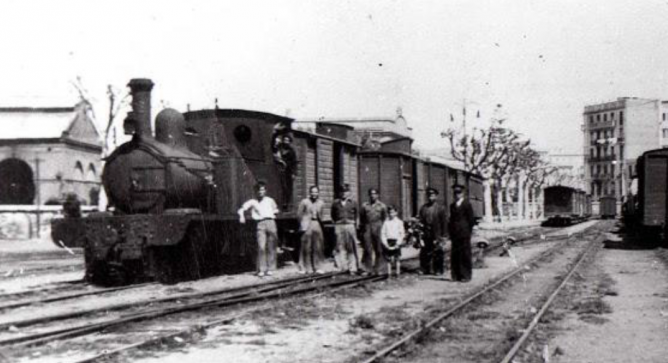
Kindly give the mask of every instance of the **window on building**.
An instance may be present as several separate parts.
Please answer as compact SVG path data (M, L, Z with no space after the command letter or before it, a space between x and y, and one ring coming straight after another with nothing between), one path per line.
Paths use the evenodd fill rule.
M591 115L589 117L589 123L592 124L594 123L594 117L595 116Z
M590 170L591 168L591 175L592 177L595 173L593 172L595 171L594 169L594 165L591 165Z
M662 134L663 138L668 138L668 129L662 129Z
M601 165L597 165L596 168L597 174L600 174L601 170Z
M625 146L621 145L619 147L619 159L622 160L623 160L624 147Z
M600 158L601 154L600 149L601 148L597 146L596 151L596 157L599 158Z
M623 111L620 111L619 116L619 124L620 126L623 125L624 118L624 114Z
M602 115L598 114L596 116L596 121L599 122L600 122L601 118L601 116Z
M610 119L613 120L614 120L614 112L611 112L610 115Z
M591 158L594 158L594 150L592 147L590 150L590 154Z
M615 173L615 166L613 163L610 167L610 172L613 176Z
M604 174L607 174L608 172L608 165L604 165L603 170L604 170Z
M666 121L666 113L663 113L662 116L662 120L665 121Z

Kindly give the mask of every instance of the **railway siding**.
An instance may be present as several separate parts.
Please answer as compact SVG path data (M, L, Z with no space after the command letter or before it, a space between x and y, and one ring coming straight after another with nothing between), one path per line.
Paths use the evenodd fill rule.
M278 303L263 311L211 330L194 345L185 350L162 352L153 352L153 356L140 355L132 356L133 361L144 362L189 362L232 359L237 362L273 361L278 362L331 362L356 361L372 352L389 336L399 337L407 326L418 326L422 323L420 315L425 309L445 304L453 304L499 275L505 273L549 248L549 242L514 249L515 260L495 254L487 258L486 268L474 270L474 281L470 284L458 284L439 278L421 278L410 274L398 280L394 279L369 288L359 289L339 295L302 300L297 304L293 302ZM593 222L561 231L564 236L590 226ZM390 317L386 319L378 319L378 315Z

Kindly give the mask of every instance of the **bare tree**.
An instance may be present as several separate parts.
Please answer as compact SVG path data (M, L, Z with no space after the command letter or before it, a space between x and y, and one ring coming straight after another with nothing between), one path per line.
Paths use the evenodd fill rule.
M107 87L106 93L108 104L107 116L104 122L105 126L102 137L103 137L103 153L105 157L111 149L109 141L111 131L119 113L125 107L129 104L130 94L125 88L120 89L109 84ZM90 113L92 119L97 125L98 121L94 109L93 104L95 100L84 85L81 77L77 76L75 80L70 82L71 84L78 94L81 102L84 103Z

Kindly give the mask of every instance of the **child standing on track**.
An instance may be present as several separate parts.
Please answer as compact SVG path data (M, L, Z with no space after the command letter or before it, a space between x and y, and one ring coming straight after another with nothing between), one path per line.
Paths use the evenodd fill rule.
M396 275L400 277L400 265L401 249L405 235L404 223L398 216L397 209L393 206L389 206L388 209L389 218L384 222L381 231L381 240L383 247L384 255L388 263L387 267L389 277L392 273L392 265L395 264Z

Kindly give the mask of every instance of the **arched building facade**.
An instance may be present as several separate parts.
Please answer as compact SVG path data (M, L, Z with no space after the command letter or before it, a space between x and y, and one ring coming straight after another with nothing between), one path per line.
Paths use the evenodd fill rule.
M68 193L75 193L85 205L96 204L100 188L100 178L102 145L100 135L89 115L89 106L83 102L71 107L32 108L28 107L0 107L0 124L3 130L0 134L0 205L30 205L59 204Z

